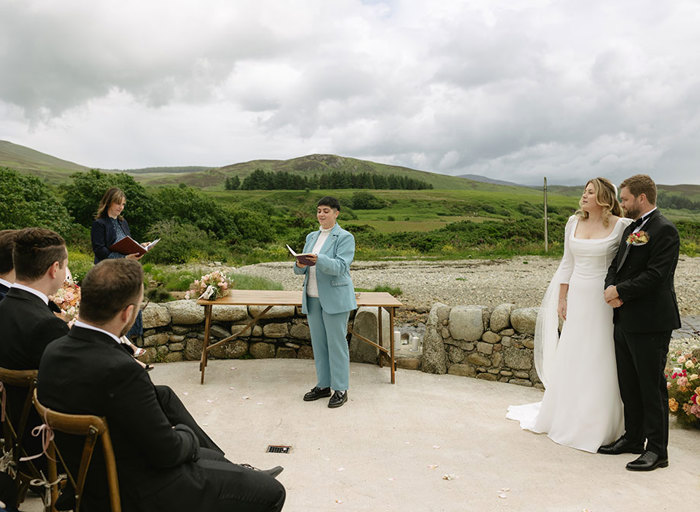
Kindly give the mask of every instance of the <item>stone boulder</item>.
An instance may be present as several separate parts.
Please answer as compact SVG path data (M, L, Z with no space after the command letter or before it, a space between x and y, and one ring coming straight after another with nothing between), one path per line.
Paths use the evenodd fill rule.
M240 358L248 352L248 343L244 340L236 339L220 345L209 351L210 355L218 359L235 359Z
M260 342L250 344L249 352L255 359L271 358L275 358L275 345L270 343Z
M349 346L350 354L350 360L353 362L376 363L378 355L378 349L366 343L354 335L358 334L378 344L378 313L376 307L361 307L357 310L352 327L353 333ZM390 344L390 337L389 314L386 310L382 309L382 346L389 348Z
M295 313L295 306L273 306L262 318L268 319L277 318L282 318L293 317ZM267 308L267 306L253 305L252 306L248 306L248 310L251 317L255 317Z
M439 329L444 325L447 325L449 318L451 307L441 303L435 303L431 309L429 315L427 325L431 325Z
M149 303L142 313L143 323L144 329L150 329L167 325L171 323L171 314L165 306L154 303Z
M263 328L263 333L264 337L269 338L280 338L288 336L289 332L288 330L287 323L268 323Z
M513 310L511 314L511 324L516 331L522 334L529 334L534 335L536 322L539 308L535 307L528 308L522 308Z
M506 347L504 350L504 354L505 366L509 367L515 370L530 370L533 366L533 354L532 350L524 349L520 349L513 347Z
M212 307L212 321L231 322L235 322L249 319L248 318L247 307L242 305L221 305Z
M491 315L490 324L490 330L496 333L509 328L511 325L511 313L515 305L506 303L496 306Z
M176 325L188 325L202 323L204 320L204 308L196 303L194 300L178 300L167 303L165 304L171 316L171 322Z
M309 326L303 323L293 324L290 328L289 333L292 338L307 340L307 341L311 339L310 331Z
M479 306L455 306L450 310L449 317L449 330L452 338L456 340L475 341L479 340L484 332L483 307Z

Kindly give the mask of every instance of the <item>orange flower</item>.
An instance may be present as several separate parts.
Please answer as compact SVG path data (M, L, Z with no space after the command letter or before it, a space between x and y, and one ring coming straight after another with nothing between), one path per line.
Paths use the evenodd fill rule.
M676 412L678 409L678 403L674 398L670 398L669 401L669 408L671 412Z

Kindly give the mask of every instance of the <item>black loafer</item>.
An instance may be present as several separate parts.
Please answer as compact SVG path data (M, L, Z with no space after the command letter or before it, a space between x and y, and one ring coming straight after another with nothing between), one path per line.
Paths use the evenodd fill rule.
M626 466L626 469L632 471L651 471L657 468L666 468L669 464L667 457L661 457L655 453L650 451L645 451L642 455L633 461L629 462Z
M314 401L323 398L331 396L331 392L330 388L324 388L314 387L308 392L304 395L303 400L306 401Z
M336 408L341 406L348 400L348 395L347 391L335 391L333 395L329 401L328 406L330 408Z
M284 468L281 466L276 466L272 468L264 470L259 469L251 465L247 464L239 464L246 468L254 471L258 471L269 475L274 478L282 472Z
M641 454L644 452L644 448L643 443L634 443L623 437L616 441L607 445L603 445L598 449L598 453L605 454L614 455L626 453Z

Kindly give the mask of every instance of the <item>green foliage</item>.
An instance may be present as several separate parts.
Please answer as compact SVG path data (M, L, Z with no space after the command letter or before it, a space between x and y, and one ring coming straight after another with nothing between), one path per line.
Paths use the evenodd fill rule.
M125 193L127 202L123 215L127 219L133 237L138 240L143 240L146 233L155 219L157 206L149 196L143 186L136 182L132 176L124 173L111 174L101 172L96 169L85 173L76 173L71 175L72 183L62 186L64 204L77 223L89 229L91 225L99 205L100 200L106 191L112 187L118 187Z
M159 206L156 217L160 221L172 220L182 224L194 225L198 230L210 233L215 237L222 240L227 240L240 236L239 232L228 208L223 207L193 188L184 186L168 187L158 189L154 194L156 202Z
M233 281L234 288L244 290L283 290L283 286L279 283L264 277L237 273L231 273L227 275Z
M65 236L72 233L72 219L67 209L48 187L37 178L28 176L22 175L11 169L0 168L0 195L3 199L3 205L0 209L0 229L19 229L32 226L51 229Z
M225 190L237 190L242 187L241 186L241 182L240 178L236 175L237 176L227 177L225 183Z
M434 188L431 184L424 181L396 174L381 174L369 172L333 171L317 175L306 175L283 171L267 171L257 168L243 180L240 188L244 190L301 190L320 189L324 190L331 189L387 189L420 190ZM227 190L229 182L227 178L226 185Z
M353 209L361 210L378 209L384 208L389 205L387 202L379 199L375 196L368 192L361 191L353 193L351 203Z
M395 297L397 297L403 294L402 290L398 287L393 287L390 285L381 284L374 287L373 289L355 288L355 292L385 292L390 294Z
M68 265L74 281L78 284L80 284L87 273L93 266L93 254L90 252L84 252L76 249L70 245L68 245Z
M161 241L153 250L144 256L144 260L156 263L183 263L203 259L217 259L226 253L223 243L211 237L205 232L190 224L182 224L168 220L155 223L148 235L152 238L160 237Z

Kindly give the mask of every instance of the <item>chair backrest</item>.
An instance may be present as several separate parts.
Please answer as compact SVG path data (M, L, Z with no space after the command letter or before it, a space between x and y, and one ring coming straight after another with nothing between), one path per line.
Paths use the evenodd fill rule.
M0 367L0 378L2 397L2 417L4 432L7 440L9 435L12 442L20 445L25 431L27 421L31 407L33 393L36 386L38 370L11 370ZM12 386L20 388L26 388L26 394L19 418L14 424L7 417L7 413L6 409L7 403L6 391L5 386ZM12 406L17 407L18 403Z
M77 475L71 478L75 491L76 503L75 508L76 512L80 511L80 504L93 452L98 439L100 438L103 452L112 512L121 512L118 478L113 448L106 419L102 417L91 415L79 415L63 413L51 410L40 403L35 389L33 396L34 405L39 415L52 430L67 434L85 437L82 455ZM53 440L48 447L49 478L52 483L56 481L56 460L55 453L61 454ZM55 485L51 493L56 491ZM52 502L56 501L52 496Z
M44 479L40 471L32 460L19 461L21 458L29 456L24 447L23 440L27 430L27 424L32 403L31 401L37 380L37 370L11 370L0 367L0 415L4 439L3 467L7 467L8 472L12 477L17 491L13 498L17 502L12 504L17 506L23 501L32 479ZM10 404L6 387L22 388L27 389L21 403L12 403L13 419L9 417L8 409Z

